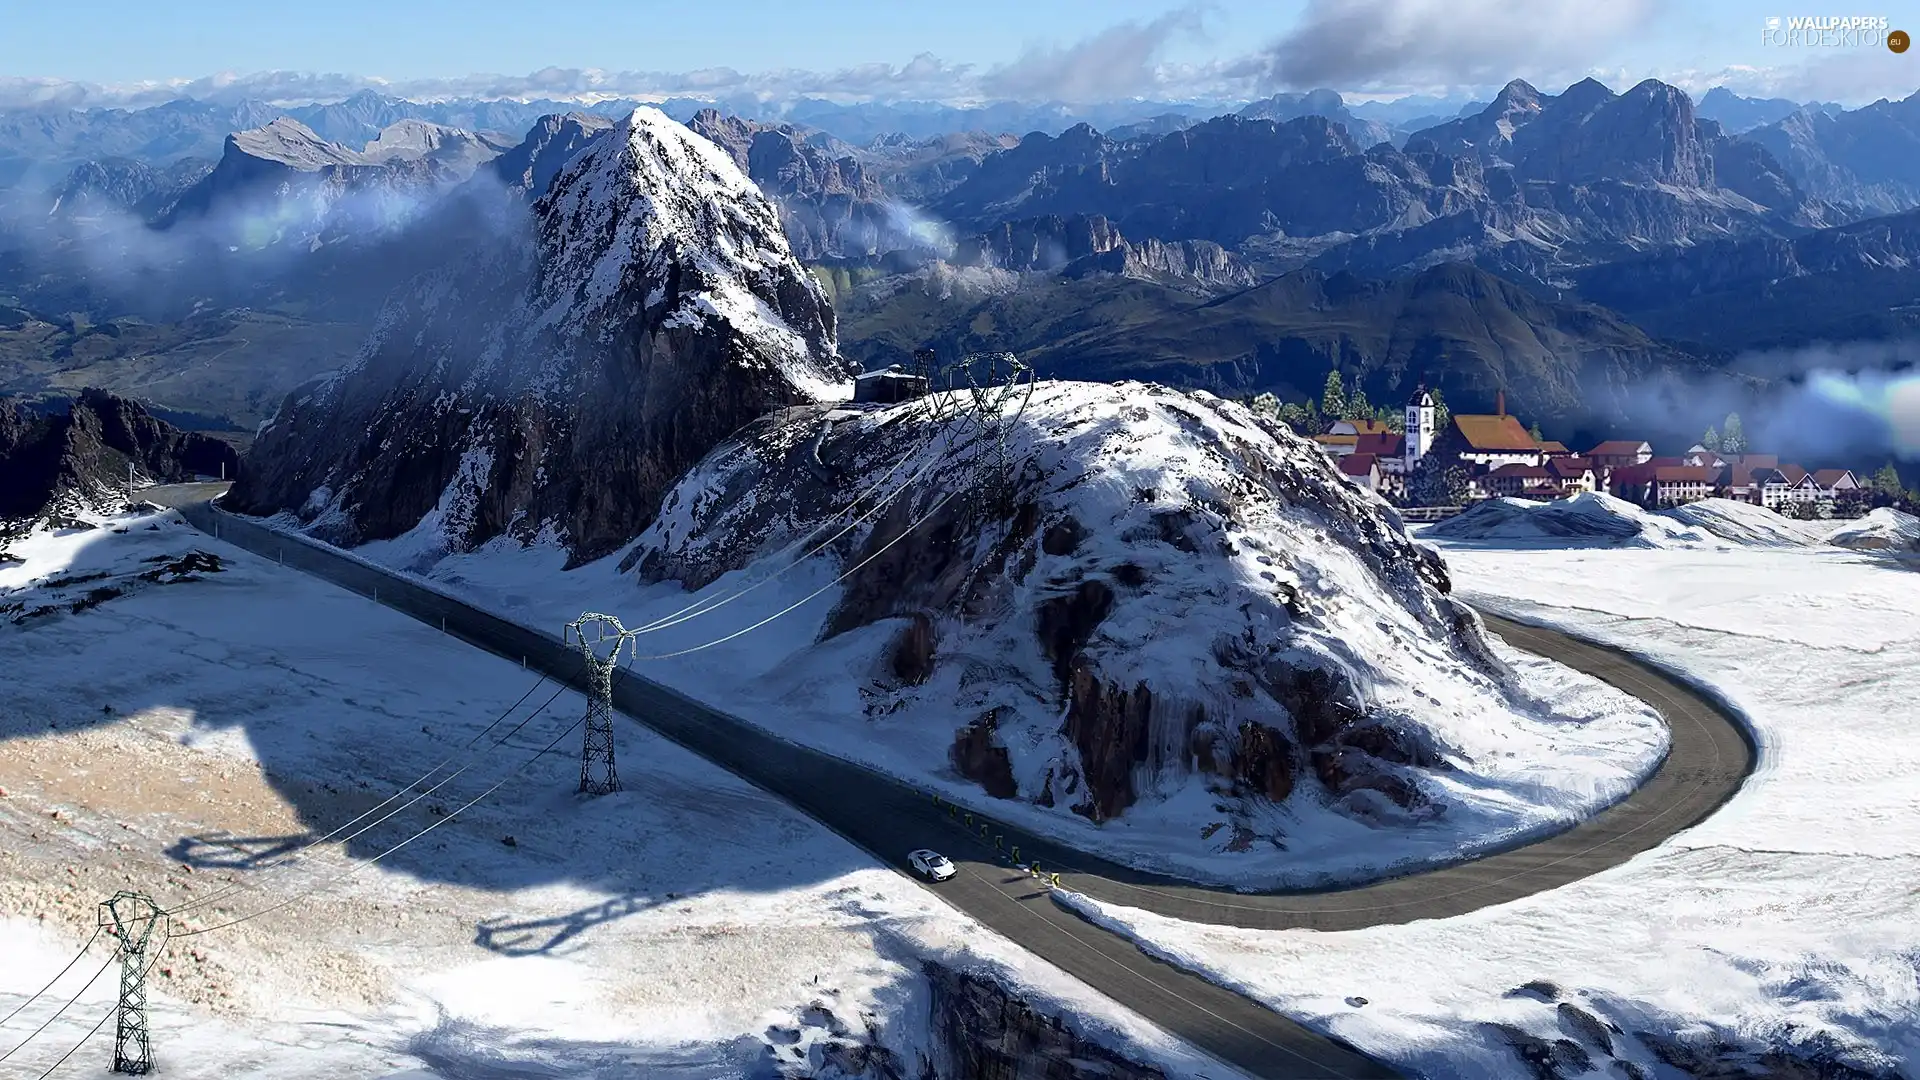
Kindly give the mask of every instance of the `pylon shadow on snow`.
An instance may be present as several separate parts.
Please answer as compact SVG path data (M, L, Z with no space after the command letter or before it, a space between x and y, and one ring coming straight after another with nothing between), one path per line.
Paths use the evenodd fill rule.
M669 900L634 894L612 898L562 915L522 920L498 919L485 920L477 925L474 942L477 946L501 955L514 957L554 954L566 944L592 928L656 907Z
M316 834L308 832L275 836L238 837L221 833L182 837L166 849L168 858L198 870L215 869L257 870L279 865L289 856L314 842Z

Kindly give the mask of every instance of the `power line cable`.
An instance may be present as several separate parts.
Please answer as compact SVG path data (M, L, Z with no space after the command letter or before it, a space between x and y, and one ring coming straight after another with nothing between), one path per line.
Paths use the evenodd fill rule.
M86 1034L49 1067L38 1076L35 1080L46 1080L66 1062L78 1050L99 1033L106 1023L117 1014L120 1006L116 1005L105 1013ZM163 931L162 941L156 949L153 957L142 971L141 976L143 980L158 962L170 939Z
M679 610L636 628L634 633L650 633L677 625L726 605L778 578L822 552L889 504L926 474L939 459L937 454L873 506L805 553L765 576L726 595L696 601ZM817 535L842 514L849 512L875 492L906 463L912 459L905 456L887 471L884 478L859 494L841 510L775 554L775 558L788 554ZM942 419L938 429L922 444L919 453L924 455L940 436L948 433L950 419Z
M22 1002L3 1018L0 1018L0 1027L4 1027L35 1001L44 995L80 961L91 948L103 931L103 927L97 924L94 932L76 955L51 979L41 988Z
M77 1002L79 998L95 983L113 962L114 956L110 955L96 972L71 998L29 1035L4 1054L0 1054L0 1062L4 1062L45 1031L55 1021Z
M287 907L342 880L360 873L450 821L491 794L548 753L582 724L584 718L569 725L544 746L487 789L443 817L431 823L403 841L293 896L260 910L215 925L182 932L173 936L188 937L223 929ZM562 686L538 711L543 711L568 688Z
M458 750L378 805L364 812L325 835L301 845L294 854L331 840L372 814L392 804L472 748L477 742L495 729L551 677L543 674L538 682L507 710ZM348 843L427 798L478 762L477 757L424 791L419 792L411 799L341 839L341 843ZM177 915L238 892L262 887L266 881L236 881L212 892L167 909L168 914ZM540 711L536 710L517 726L488 747L487 751L497 748L523 729Z

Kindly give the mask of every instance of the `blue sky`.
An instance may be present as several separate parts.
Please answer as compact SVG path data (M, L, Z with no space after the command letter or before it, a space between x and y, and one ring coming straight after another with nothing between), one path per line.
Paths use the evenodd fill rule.
M266 77L268 73L317 73L378 79L397 91L561 96L584 88L613 93L676 92L692 87L771 93L841 92L854 96L1060 98L1246 96L1327 84L1348 93L1479 92L1519 75L1551 90L1591 73L1618 87L1656 76L1698 92L1721 82L1745 92L1860 102L1920 89L1920 51L1896 58L1883 49L1767 50L1758 31L1764 15L1797 13L1770 0L1231 0L1178 5L1161 0L787 0L579 0L538 3L473 0L331 0L324 4L269 5L255 0L195 0L179 5L128 0L0 1L0 90L91 83L91 101L108 101L134 84L236 73L242 82L186 84L198 97L221 92L320 96L365 82ZM743 78L684 77L722 67Z

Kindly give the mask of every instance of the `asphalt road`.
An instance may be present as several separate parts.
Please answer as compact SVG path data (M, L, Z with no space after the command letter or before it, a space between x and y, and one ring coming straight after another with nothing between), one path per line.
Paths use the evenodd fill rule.
M614 684L614 703L626 715L794 805L905 874L907 851L927 845L949 853L961 871L937 893L978 920L1189 1043L1253 1075L1291 1080L1398 1077L1394 1069L1257 1003L1148 956L1129 942L1055 905L1041 881L1010 864L1013 848L1070 890L1192 921L1271 929L1298 927L1338 930L1451 916L1551 889L1621 863L1708 816L1734 794L1755 765L1756 751L1739 725L1710 698L1622 653L1539 628L1485 615L1488 628L1515 645L1598 677L1657 707L1672 729L1672 749L1654 775L1627 800L1557 836L1443 868L1354 888L1245 894L1145 872L1014 831L983 814L946 805L901 780L787 741L637 675L622 672ZM482 612L400 576L213 509L208 503L225 485L180 485L149 490L144 497L179 508L192 524L220 539L360 593L482 648L581 687L581 659L557 639Z

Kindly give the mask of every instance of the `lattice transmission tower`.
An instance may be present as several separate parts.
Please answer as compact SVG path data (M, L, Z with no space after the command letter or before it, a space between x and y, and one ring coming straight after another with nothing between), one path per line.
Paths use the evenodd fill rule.
M147 1014L146 973L151 965L149 959L156 947L165 947L167 916L148 896L123 889L99 906L99 925L119 943L120 983L112 1072L124 1074L143 1075L152 1072L153 1064ZM154 942L155 931L160 931L161 941Z
M622 648L636 657L634 639L641 631L627 630L616 616L597 613L585 613L565 628L563 642L577 644L585 661L590 684L582 746L580 792L592 795L600 795L620 790L615 763L613 728L612 680ZM608 641L612 642L611 650L604 648Z
M978 510L1004 516L1010 512L1012 499L1011 452L1008 443L1009 433L1023 414L1035 384L1032 368L1009 352L966 356L959 364L972 406L968 416L986 440L986 467L977 492ZM983 382L975 371L981 358L987 361L986 377Z

